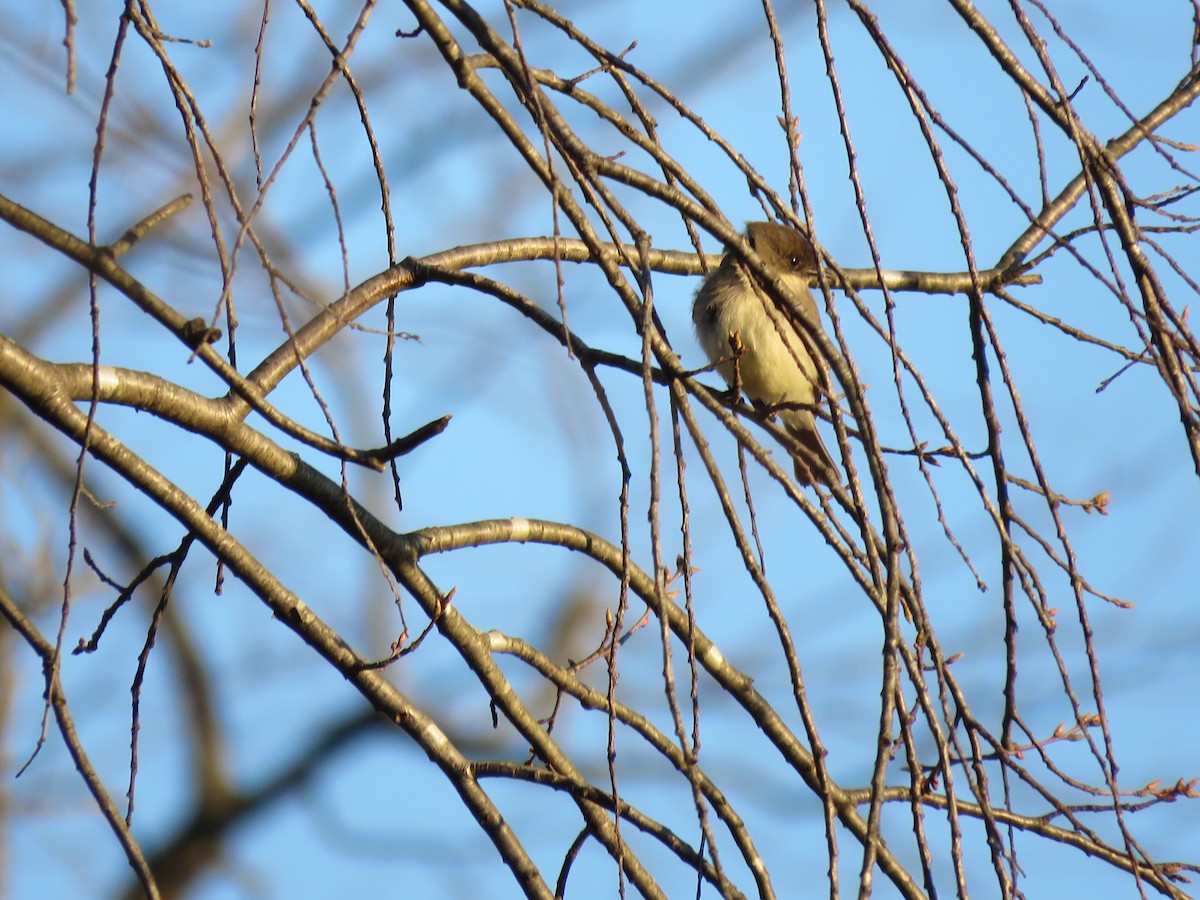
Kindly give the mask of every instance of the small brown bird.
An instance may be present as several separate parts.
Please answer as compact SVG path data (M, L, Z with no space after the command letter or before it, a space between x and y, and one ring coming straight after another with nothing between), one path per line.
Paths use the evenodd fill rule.
M801 404L810 408L778 410L784 427L807 452L793 455L796 479L803 485L841 483L837 466L822 442L811 407L817 402L823 365L813 354L787 312L777 308L767 293L751 281L751 274L732 251L728 251L717 269L708 275L696 293L692 315L699 343L731 387L737 375L742 390L756 405ZM782 279L800 309L818 323L817 308L806 279L816 271L816 258L808 238L797 229L771 222L748 222L745 237L770 271Z

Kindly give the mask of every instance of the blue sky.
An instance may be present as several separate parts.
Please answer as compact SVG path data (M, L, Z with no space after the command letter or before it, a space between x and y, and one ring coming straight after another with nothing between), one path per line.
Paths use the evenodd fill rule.
M1096 392L1121 363L993 300L989 304L1045 469L1061 492L1081 499L1111 490L1109 516L1062 510L1085 577L1135 606L1130 611L1088 601L1123 787L1197 776L1196 647L1196 477L1172 402L1153 371L1140 366ZM398 326L421 337L397 346L394 391L398 432L453 413L451 428L402 462L405 510L392 509L387 476L350 473L362 501L400 530L513 515L574 522L616 541L619 473L607 428L578 366L510 309L461 289L430 286L400 298ZM323 884L349 895L404 885L406 896L516 896L514 884L451 790L401 736L378 730L343 750L303 792L246 823L229 844L227 862L195 886L191 897L314 896ZM391 37L412 22L399 6L376 9L353 63L365 86L390 179L399 258L474 242L549 233L549 202L422 40ZM238 583L213 596L211 557L197 551L175 600L214 680L236 783L250 788L306 740L362 703ZM611 50L638 41L629 60L669 86L738 148L782 194L788 182L774 67L758 4L689 3L560 4L561 11ZM801 513L756 470L750 474L767 567L793 631L832 772L850 786L870 777L879 675L878 619ZM0 191L81 234L98 97L115 25L113 11L81 3L79 91L62 95L61 16L21 6L0 46L0 67L23 88L0 95ZM873 232L885 267L957 271L964 260L946 198L901 95L848 9L836 7L829 25ZM120 854L55 740L19 782L10 779L38 735L39 669L22 646L7 645L18 687L3 741L9 816L4 880L13 898L115 889L127 876ZM890 460L895 489L920 562L926 602L946 653L963 653L955 671L981 717L998 717L1003 648L995 533L963 475L947 465L935 477L948 522L991 587L983 593L945 538L916 467ZM249 473L232 510L236 532L322 616L365 652L383 654L398 629L390 595L372 560L277 487ZM1040 188L1026 109L947 5L926 0L897 9L878 3L881 24L936 107L1036 207ZM484 548L428 560L428 571L476 626L547 641L567 600L585 596L590 623L568 655L582 656L617 595L612 578L582 557L543 548ZM826 892L820 808L737 709L710 689L702 720L705 759L733 791L784 896ZM189 159L157 66L134 40L123 64L100 192L100 235L105 239L193 184ZM870 265L810 6L779 4L807 184L821 244L845 267ZM695 602L701 626L770 698L786 704L788 685L767 615L731 549L716 499L689 446L689 498L696 557ZM1185 5L1059 2L1052 9L1134 114L1143 114L1186 73L1190 20ZM243 185L253 183L246 116L258 9L234 4L163 3L155 12L169 34L214 40L211 48L171 45ZM122 795L128 766L128 688L145 628L145 610L118 617L99 654L64 663L83 734L114 795ZM897 295L898 337L969 447L983 441L963 297ZM322 302L340 294L342 259L327 195L306 151L288 163L260 219L290 271ZM150 849L175 827L188 796L186 740L169 651L153 656L144 701L136 833ZM382 218L361 128L344 92L335 91L318 120L318 138L345 220L352 284L387 267ZM57 291L72 299L32 349L56 362L88 359L86 290L67 264L25 236L6 231L0 243L8 284L0 327L7 335ZM58 489L22 477L37 461L32 451L0 443L0 503L5 554L47 560L47 586L62 578L66 503ZM219 291L204 219L197 205L128 256L127 267L188 315L210 316ZM275 122L263 155L272 164L329 63L294 8L276 7L259 114ZM378 445L382 340L362 331L336 338L313 359L314 376L349 443ZM486 699L450 651L433 640L391 674L451 731L488 739ZM101 291L104 362L155 371L213 395L220 385L112 291ZM1106 339L1132 346L1128 316L1101 287L1061 254L1041 268L1042 286L1013 290L1024 301ZM144 413L104 409L99 420L188 490L206 498L220 478L221 451L188 442ZM949 141L944 144L980 265L991 265L1023 228L1022 214ZM1134 882L1077 852L1020 842L1027 895L1135 896ZM568 804L494 780L486 785L550 878L578 822ZM733 166L660 104L661 139L737 222L762 217ZM593 346L637 356L639 339L597 274L570 266L565 294L570 326ZM885 444L904 444L887 349L840 298L837 309ZM1019 689L1026 720L1043 736L1071 716L1039 630L1023 608ZM637 380L604 371L635 469L630 519L637 562L648 565L645 410ZM248 255L238 282L239 354L247 369L282 340L274 304ZM672 816L688 839L687 793L661 784L658 765L633 740L619 745L622 782L649 812ZM1194 804L1184 801L1130 818L1134 834L1156 859L1195 861ZM659 640L649 627L621 650L622 693L662 714ZM174 548L178 527L92 464L97 495L113 499L153 554ZM690 366L704 362L689 329L694 278L658 275L654 298L672 344ZM1086 670L1068 584L1044 565L1067 667L1086 695ZM558 733L603 785L604 719L575 710ZM1104 141L1128 127L1092 78L1075 100L1085 125ZM109 598L79 565L67 645L89 633ZM543 27L524 33L532 64L572 74L589 65ZM662 205L621 192L661 248L688 246L677 217ZM593 846L576 863L570 897L614 897L613 874ZM490 270L553 311L555 274L547 263ZM1126 161L1126 177L1147 194L1181 181L1144 148ZM1051 194L1077 172L1073 148L1043 123ZM293 375L273 398L311 428L324 421L303 382ZM727 479L737 474L733 441L701 415ZM995 890L986 853L975 847L966 858L978 897ZM1096 768L1077 746L1054 745L1070 774L1094 782ZM1086 72L1061 44L1052 47L1064 83L1077 84ZM677 504L664 506L665 559L679 552ZM1025 478L1013 416L1002 407L1010 464ZM331 5L321 11L333 35L345 34L355 10ZM1195 140L1196 112L1189 109L1163 131L1177 140ZM571 118L586 138L621 149L585 112ZM503 727L489 752L519 760L524 748ZM854 884L859 849L843 834L843 887ZM1003 3L979 3L1011 41L1017 37ZM691 895L687 874L664 867L668 895ZM1190 303L1186 285L1163 270L1176 306ZM37 620L52 635L58 603L51 596ZM1020 511L1045 530L1045 511L1025 497ZM89 532L116 578L122 561ZM878 292L862 295L875 316L883 310ZM917 413L917 425L937 441L930 417ZM938 887L953 891L943 856ZM333 478L338 468L302 452ZM361 324L384 327L377 308ZM1195 253L1172 243L1186 267ZM1090 220L1082 208L1063 227Z

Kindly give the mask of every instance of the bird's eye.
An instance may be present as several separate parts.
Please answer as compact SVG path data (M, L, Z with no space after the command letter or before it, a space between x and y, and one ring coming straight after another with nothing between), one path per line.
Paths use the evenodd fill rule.
M798 256L792 255L790 258L790 263L793 268L800 268L800 261Z

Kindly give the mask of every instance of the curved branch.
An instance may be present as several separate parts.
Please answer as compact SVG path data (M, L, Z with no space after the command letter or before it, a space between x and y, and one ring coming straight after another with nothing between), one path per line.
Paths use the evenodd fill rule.
M157 900L161 895L152 870L124 818L105 788L98 774L89 759L75 726L57 668L52 663L56 655L54 645L43 637L37 629L25 616L19 607L0 585L0 612L40 658L47 678L46 694L65 745L79 773L111 830L120 844L147 898Z
M288 589L242 545L208 516L202 506L93 422L88 432L88 451L171 515L219 558L293 631L323 658L339 670L372 705L410 735L444 773L478 823L487 834L527 895L548 898L552 895L526 851L497 808L470 773L470 763L432 720L347 644L294 593ZM30 382L27 368L20 364L19 353L0 353L0 383L56 429L78 443L83 441L88 419L54 383ZM323 484L322 477L290 454L280 454L272 476L297 486ZM323 500L337 511L336 519L353 530L358 520L349 515L339 487L325 480ZM358 510L358 516L368 517L366 510Z

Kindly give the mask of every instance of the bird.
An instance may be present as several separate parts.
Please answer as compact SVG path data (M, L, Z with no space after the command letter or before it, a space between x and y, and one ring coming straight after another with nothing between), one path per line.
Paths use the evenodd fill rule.
M727 250L719 266L706 277L695 294L692 316L699 344L731 388L738 387L757 406L770 409L786 403L793 406L776 410L784 427L803 449L793 453L795 478L804 486L840 484L838 468L819 435L813 408L821 394L825 368L792 314L775 303L732 249ZM808 285L808 277L816 272L817 264L812 244L802 231L782 224L764 221L747 223L745 237L771 274L780 277L794 301L813 323L819 323L816 304Z

